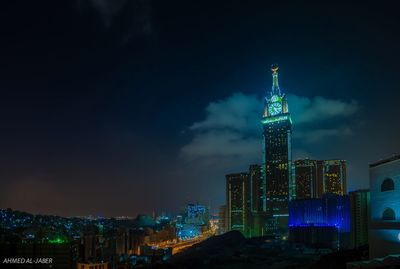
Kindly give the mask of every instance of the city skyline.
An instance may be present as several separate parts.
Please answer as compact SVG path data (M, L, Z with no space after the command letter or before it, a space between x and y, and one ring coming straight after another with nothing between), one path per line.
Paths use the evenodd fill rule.
M247 171L250 164L262 164L261 148L263 99L268 93L272 83L269 66L276 61L279 65L280 87L287 94L290 112L293 122L293 160L307 158L318 160L342 159L347 161L347 191L368 188L368 165L399 151L397 116L400 112L397 105L399 82L396 77L399 39L393 22L396 16L388 7L350 4L324 4L283 6L278 3L241 5L233 3L195 4L138 1L100 1L106 5L95 5L93 1L62 2L59 9L53 2L25 3L23 12L18 4L9 4L1 11L3 23L0 28L4 35L0 80L2 125L1 129L0 208L11 208L29 212L67 216L92 214L108 216L149 214L154 210L171 212L190 202L200 202L216 209L225 203L225 174ZM325 11L314 14L315 9ZM44 14L52 15L39 19Z

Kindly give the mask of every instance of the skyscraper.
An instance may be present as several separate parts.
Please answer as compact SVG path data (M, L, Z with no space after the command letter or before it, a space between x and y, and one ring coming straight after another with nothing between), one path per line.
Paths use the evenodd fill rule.
M368 234L369 220L370 194L369 190L358 190L349 193L350 201L351 228L351 243L354 248L369 244L368 243Z
M322 193L334 193L340 195L346 194L346 162L343 160L324 160L323 163L323 183L322 187L323 189Z
M209 209L207 206L200 204L188 204L187 207L187 211L186 224L196 225L199 226L204 225L208 225L210 215L209 214Z
M250 223L251 219L251 205L250 182L250 178L248 173L235 173L226 175L227 205L227 212L228 230L238 230L242 232L244 236L249 236Z
M264 196L265 190L265 185L262 176L262 172L261 165L253 164L254 165L250 165L249 170L251 189L251 209L252 213L256 213L265 211L265 194Z
M251 190L251 220L250 237L260 236L264 234L264 223L266 207L265 201L265 183L264 179L262 175L262 166L260 165L254 164L249 167L250 182Z
M273 81L270 95L265 98L264 112L262 121L263 129L263 172L266 184L266 211L269 216L268 233L283 234L287 234L288 216L288 207L289 197L292 193L291 170L291 142L292 124L287 101L286 95L281 92L278 81L278 66L273 64L271 68Z
M295 186L295 195L296 199L320 198L325 193L333 193L338 195L342 195L346 194L346 161L342 160L316 160L305 159L301 160L297 160L293 162L293 171Z
M320 182L318 179L319 174L316 172L318 171L317 166L317 161L315 160L303 159L305 160L297 160L293 162L294 177L295 185L295 198L300 199L319 198L318 191L318 185Z
M225 205L221 205L219 209L219 229L218 234L222 234L226 232L228 230L227 227L227 206Z

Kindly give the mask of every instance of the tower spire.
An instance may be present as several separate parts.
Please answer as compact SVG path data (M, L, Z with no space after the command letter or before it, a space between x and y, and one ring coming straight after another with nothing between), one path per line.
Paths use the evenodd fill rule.
M276 94L280 95L281 94L280 91L278 79L278 70L279 68L277 64L272 64L274 65L271 65L272 76L273 80L272 87L271 95L275 95Z

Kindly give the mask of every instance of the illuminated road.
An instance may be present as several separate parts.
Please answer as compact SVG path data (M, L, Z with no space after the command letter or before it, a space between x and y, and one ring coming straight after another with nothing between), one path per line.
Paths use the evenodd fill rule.
M214 234L210 232L206 232L201 235L190 240L188 240L177 242L173 242L169 241L161 242L157 244L153 244L152 246L159 248L172 248L172 255L174 255L190 247L195 244L199 243L212 236Z

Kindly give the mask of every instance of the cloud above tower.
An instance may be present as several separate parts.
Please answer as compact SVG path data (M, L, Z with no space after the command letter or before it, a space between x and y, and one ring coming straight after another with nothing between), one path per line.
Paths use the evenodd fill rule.
M256 159L261 151L261 141L260 137L262 132L260 121L260 116L262 113L262 103L255 95L246 95L242 93L235 93L225 99L214 102L210 102L205 109L206 116L204 120L193 123L189 128L193 136L192 140L181 148L181 156L188 159L193 159L213 157L247 156L248 160Z
M262 127L260 122L264 104L263 100L254 95L248 95L238 92L224 99L210 102L205 109L205 119L194 122L188 129L193 136L189 143L188 143L181 148L181 157L190 160L214 157L228 158L227 157L241 156L240 160L246 159L250 162L260 162L261 156L261 141ZM319 96L312 98L294 95L288 95L289 110L294 124L294 138L307 143L314 143L323 142L327 139L336 136L351 135L352 131L351 127L338 122L338 125L330 124L329 128L322 127L324 122L331 122L337 119L342 119L354 115L359 109L358 103L354 100L347 101L327 98Z
M348 102L340 100L329 99L319 96L312 98L305 97L294 95L288 95L288 99L289 107L291 114L293 120L295 124L301 124L318 121L321 121L339 117L344 117L352 115L360 108L358 104L354 99Z

